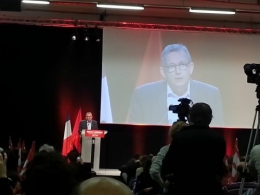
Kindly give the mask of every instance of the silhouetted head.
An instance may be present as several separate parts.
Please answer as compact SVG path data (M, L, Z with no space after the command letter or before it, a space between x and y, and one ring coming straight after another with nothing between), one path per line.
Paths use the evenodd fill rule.
M75 176L71 169L69 165L61 154L54 152L40 152L34 156L33 160L28 163L27 169L25 173L25 179L22 185L23 190L26 195L59 195L57 194L64 195L70 195L77 183Z
M209 125L211 123L212 117L212 110L208 104L204 103L197 103L193 105L190 111L189 116L190 123L195 124L200 124Z
M129 187L124 184L121 182L112 178L104 177L96 177L89 179L81 183L77 190L76 195L133 195L133 194Z

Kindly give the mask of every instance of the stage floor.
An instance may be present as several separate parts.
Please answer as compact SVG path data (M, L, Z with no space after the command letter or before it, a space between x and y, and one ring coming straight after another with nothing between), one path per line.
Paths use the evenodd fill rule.
M107 176L120 176L120 171L117 169L99 169L99 171L95 173L98 175Z

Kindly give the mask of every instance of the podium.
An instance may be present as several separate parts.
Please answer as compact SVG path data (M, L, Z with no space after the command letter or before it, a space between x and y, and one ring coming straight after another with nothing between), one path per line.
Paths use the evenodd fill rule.
M100 163L100 153L101 143L101 139L105 137L105 134L107 134L107 131L101 130L82 130L81 134L82 138L82 144L81 157L83 161L83 163L91 163L93 159L93 169L96 173L97 172L99 171ZM92 152L94 149L94 156L92 160Z

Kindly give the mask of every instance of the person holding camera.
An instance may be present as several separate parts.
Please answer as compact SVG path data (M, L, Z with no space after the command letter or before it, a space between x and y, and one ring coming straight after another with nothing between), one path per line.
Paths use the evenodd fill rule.
M196 103L191 107L189 114L189 123L190 125L175 133L174 138L171 143L168 151L163 160L161 173L163 177L170 181L172 185L169 189L168 194L181 195L199 194L202 195L218 195L223 194L221 180L225 173L223 162L226 152L226 143L224 138L220 134L209 127L212 119L212 111L209 105L205 103Z

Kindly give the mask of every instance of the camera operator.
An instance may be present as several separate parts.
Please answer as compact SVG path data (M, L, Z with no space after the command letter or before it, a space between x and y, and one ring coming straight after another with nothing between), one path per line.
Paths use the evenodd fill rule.
M150 174L152 179L156 181L160 186L162 188L166 188L168 183L162 180L160 172L161 172L162 162L165 156L168 151L170 145L169 144L167 145L162 147L158 153L156 157L152 163L150 170ZM169 135L172 139L174 135L177 131L179 131L183 128L187 126L188 126L188 124L182 121L178 121L173 123L169 130Z
M209 127L212 119L212 111L209 105L205 103L195 103L190 110L189 117L190 125L175 134L171 144L162 164L162 174L165 178L168 174L173 176L168 178L172 184L169 190L168 194L181 195L199 194L202 195L218 195L223 194L221 180L225 172L223 164L223 160L226 152L226 143L223 137Z

